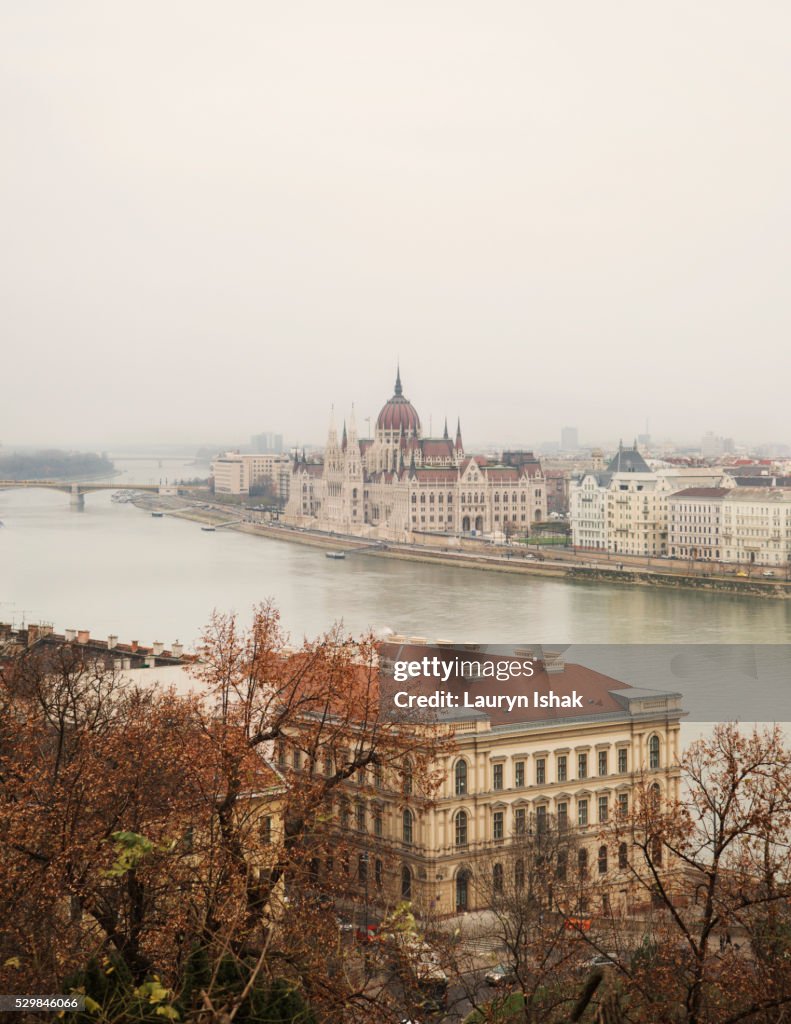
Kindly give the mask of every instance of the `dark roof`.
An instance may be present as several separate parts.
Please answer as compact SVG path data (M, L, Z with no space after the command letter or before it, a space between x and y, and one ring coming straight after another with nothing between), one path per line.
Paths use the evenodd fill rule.
M730 493L730 488L718 487L692 487L673 493L671 497L676 498L680 497L713 498L718 498Z
M613 473L622 472L648 473L652 472L642 456L636 448L626 448L620 446L618 452L614 455L607 468L609 472Z

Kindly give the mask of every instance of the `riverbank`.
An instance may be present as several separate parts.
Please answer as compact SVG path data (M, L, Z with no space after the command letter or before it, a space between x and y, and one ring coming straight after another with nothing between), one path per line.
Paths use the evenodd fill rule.
M545 553L540 558L518 551L497 549L497 553L478 551L452 551L424 546L377 542L336 534L329 534L270 523L243 521L244 510L234 507L222 508L214 506L203 508L179 498L156 495L137 498L134 505L146 511L158 511L220 530L231 529L257 536L340 552L357 557L376 557L535 577L559 579L574 583L601 583L645 588L649 587L751 597L759 599L788 600L791 596L791 582L774 578L764 579L696 573L677 569L643 568L635 565L570 561L568 553L554 559Z

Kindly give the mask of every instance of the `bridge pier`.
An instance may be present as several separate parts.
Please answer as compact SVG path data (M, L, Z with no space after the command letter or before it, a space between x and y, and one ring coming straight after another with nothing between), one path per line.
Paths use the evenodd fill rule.
M70 505L73 510L78 511L84 511L85 505L84 495L80 490L78 485L73 484L71 488L70 497Z

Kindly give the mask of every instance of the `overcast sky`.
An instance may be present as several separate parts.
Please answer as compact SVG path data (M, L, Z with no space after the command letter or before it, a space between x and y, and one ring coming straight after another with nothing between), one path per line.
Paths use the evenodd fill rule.
M582 439L631 437L649 422L652 435L697 439L706 429L745 440L791 440L788 416L791 61L791 6L784 0L712 0L519 2L296 0L283 2L4 0L0 11L2 400L0 442L76 444L246 438L259 430L278 430L291 441L323 441L331 402L341 416L354 401L361 424L390 396L398 357L405 388L427 427L461 414L466 439L532 442L558 438L562 425L577 425Z

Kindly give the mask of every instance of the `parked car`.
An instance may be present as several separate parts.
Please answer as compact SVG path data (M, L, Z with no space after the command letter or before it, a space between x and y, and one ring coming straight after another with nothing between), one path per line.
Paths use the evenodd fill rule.
M484 976L485 982L491 986L496 986L512 984L516 981L516 975L513 966L505 964L499 964L486 972Z
M599 954L580 963L580 971L586 973L590 971L598 969L618 967L619 965L616 958L607 954Z
M774 571L770 570L766 570L762 572L762 576L765 577L774 577L775 575Z

